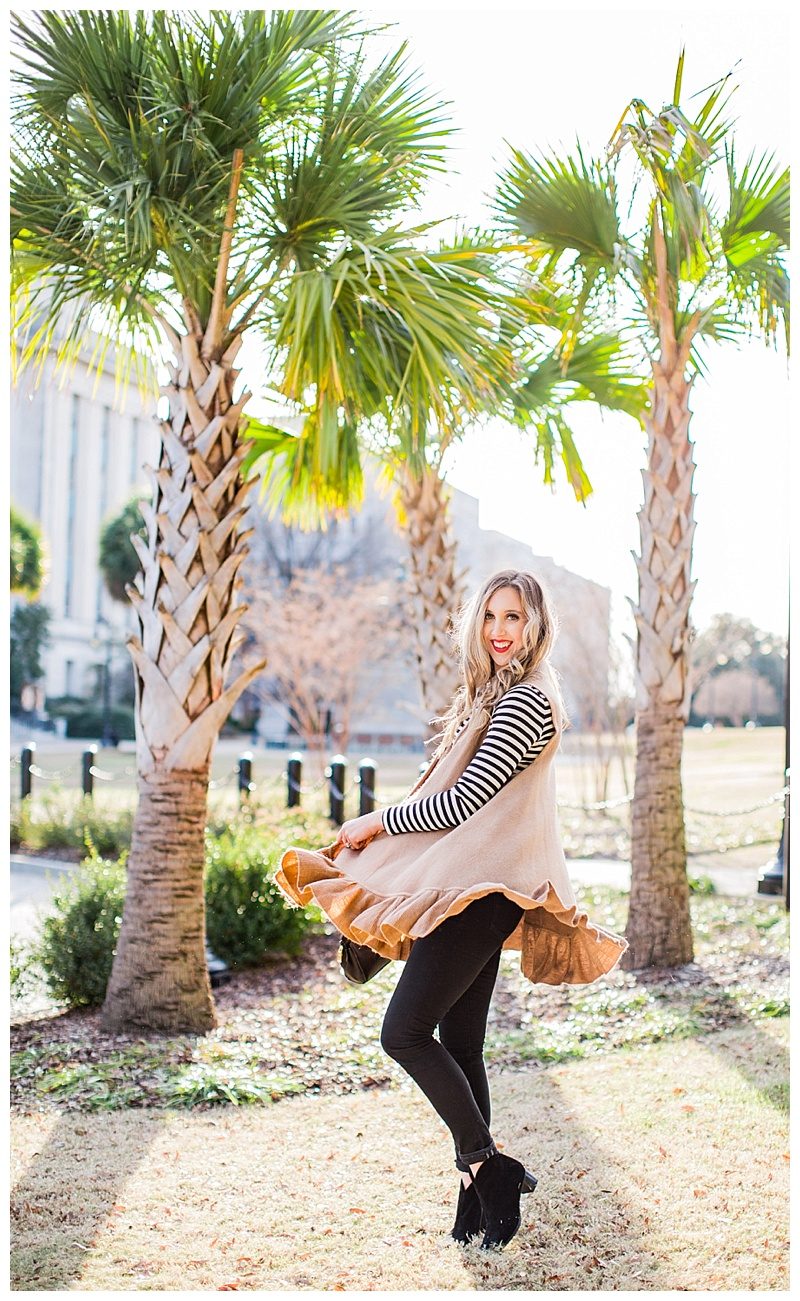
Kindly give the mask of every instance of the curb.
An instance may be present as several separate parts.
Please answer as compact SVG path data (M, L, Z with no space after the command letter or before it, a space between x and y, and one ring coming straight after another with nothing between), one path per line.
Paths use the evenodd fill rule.
M11 869L36 872L45 875L49 872L63 874L71 872L78 864L74 862L11 853L10 858L10 865Z

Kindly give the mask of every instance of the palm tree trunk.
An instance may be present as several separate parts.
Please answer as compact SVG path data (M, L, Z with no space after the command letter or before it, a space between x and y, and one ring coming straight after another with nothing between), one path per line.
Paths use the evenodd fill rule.
M430 725L429 720L445 712L458 685L458 664L451 641L451 619L464 597L464 572L456 571L456 542L452 535L449 507L449 493L445 482L435 470L429 468L419 477L405 469L399 484L399 499L408 539L409 579L408 588L420 688L426 716L425 740L432 738L441 729Z
M232 365L241 340L208 349L208 338L190 307L185 307L187 332L177 343L180 353L167 388L169 418L161 422L162 447L157 471L146 467L153 483L153 503L140 503L148 528L148 542L132 536L143 566L129 594L139 616L141 636L129 638L136 689L136 734L139 798L127 868L128 886L119 941L103 1012L103 1026L111 1030L140 1027L169 1031L204 1031L216 1023L205 959L203 874L207 787L213 749L220 729L239 695L264 665L254 664L226 686L233 656L245 637L235 628L248 606L236 604L237 572L248 550L241 523L252 482L243 482L238 469L249 446L237 437L246 394L235 404L232 391L238 374Z
M627 969L680 966L693 959L681 776L682 736L690 705L688 649L690 604L695 584L690 578L694 526L693 447L688 435L690 382L685 377L687 342L678 351L673 337L653 368L652 412L645 422L649 439L647 469L643 472L645 496L639 515L641 553L637 560L640 598L634 612L637 629L637 753L632 815L632 869L630 906L625 935L630 945L621 963Z
M204 837L208 776L208 765L203 771L150 772L139 777L139 800L129 861L125 914L104 1012L104 1023L108 1029L137 1026L149 1029L202 1031L216 1024L205 956L205 916L203 883Z

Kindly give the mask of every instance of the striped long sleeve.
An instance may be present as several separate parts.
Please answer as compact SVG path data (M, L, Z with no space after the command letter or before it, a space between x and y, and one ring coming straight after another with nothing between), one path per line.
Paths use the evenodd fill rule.
M455 785L441 792L388 807L382 811L382 823L388 834L453 828L462 823L486 803L518 772L528 766L555 734L551 707L545 695L531 683L520 683L510 689L495 706L484 740Z

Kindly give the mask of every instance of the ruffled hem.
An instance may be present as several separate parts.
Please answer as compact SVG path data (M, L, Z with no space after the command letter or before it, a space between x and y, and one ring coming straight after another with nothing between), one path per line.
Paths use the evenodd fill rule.
M334 866L331 856L341 845L330 845L318 851L290 848L283 853L275 881L289 900L300 907L315 901L340 933L390 959L406 960L415 939L428 935L447 918L461 912L471 901L498 890L526 910L519 924L502 948L519 950L521 971L532 982L550 984L587 984L612 970L628 947L627 941L590 922L587 913L563 902L551 880L545 880L528 895L498 882L484 882L465 888L420 890L410 894L379 895Z

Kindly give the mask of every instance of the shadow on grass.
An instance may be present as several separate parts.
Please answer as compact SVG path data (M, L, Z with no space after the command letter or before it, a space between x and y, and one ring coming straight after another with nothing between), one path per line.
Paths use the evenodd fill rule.
M536 1193L521 1198L522 1225L514 1241L515 1261L509 1279L495 1254L480 1250L477 1239L461 1251L475 1290L646 1290L659 1287L658 1272L666 1265L662 1254L650 1249L650 1205L655 1189L649 1193L627 1175L624 1135L611 1128L598 1139L591 1134L559 1089L558 1078L569 1064L536 1062L498 1077L494 1090L499 1100L492 1127L497 1139L502 1133L504 1150L520 1159L541 1178ZM708 1030L674 1039L676 1045L691 1039L719 1056L724 1065L735 1070L758 1095L761 1102L784 1114L788 1106L789 1049L769 1034L764 1023L745 1013L726 988L704 973L704 986L712 985L726 1013L724 1030L748 1030L746 1041ZM525 1088L533 1108L548 1117L547 1131L513 1121L515 1108L502 1101L502 1081L518 1079L531 1071ZM677 973L650 970L631 973L639 986L663 983ZM636 1089L636 1047L619 1049L613 1056L630 1055L631 1091ZM553 1243L563 1243L562 1264L553 1268ZM606 1146L620 1152L620 1161L609 1164ZM768 1061L771 1082L765 1081L763 1061ZM539 1261L546 1255L552 1263L543 1269ZM678 1076L668 1082L676 1088L682 1083ZM608 1053L597 1056L599 1061L609 1062ZM704 1173L701 1165L696 1172L700 1181Z
M647 1246L649 1217L639 1201L637 1188L610 1165L602 1144L591 1134L559 1086L558 1075L570 1068L563 1065L534 1066L524 1092L532 1110L546 1117L546 1128L519 1119L527 1108L516 1101L517 1081L508 1084L510 1095L504 1096L502 1075L494 1088L498 1103L492 1129L507 1153L521 1159L540 1179L535 1193L521 1197L522 1226L510 1245L501 1251L483 1251L478 1240L458 1249L474 1290L566 1291L639 1290L657 1286L652 1280L659 1266L658 1255Z
M80 1282L85 1256L95 1245L109 1220L125 1214L126 1208L119 1197L126 1182L146 1157L152 1143L156 1141L166 1118L150 1112L146 1121L150 1135L147 1143L142 1143L141 1124L127 1124L125 1112L106 1117L100 1143L83 1127L79 1113L60 1113L50 1132L11 1192L11 1285L13 1289L68 1290ZM76 1188L81 1191L76 1203ZM90 1133L96 1134L96 1122Z
M714 990L720 1007L725 1011L724 1024L726 1028L749 1029L754 1044L758 1047L769 1047L770 1053L777 1058L777 1065L781 1075L788 1081L789 1076L790 1056L788 1048L779 1044L765 1032L765 1021L772 1018L757 1017L746 1013L727 987L719 982L708 971L702 970L702 988ZM773 1086L763 1086L746 1049L735 1053L728 1043L706 1029L691 1037L702 1038L705 1045L712 1051L717 1053L743 1077L760 1095L764 1102L780 1111L786 1111L786 1102L784 1093ZM669 980L676 973L655 969L633 972L638 986L644 986Z

